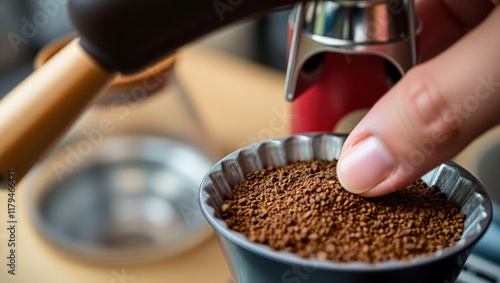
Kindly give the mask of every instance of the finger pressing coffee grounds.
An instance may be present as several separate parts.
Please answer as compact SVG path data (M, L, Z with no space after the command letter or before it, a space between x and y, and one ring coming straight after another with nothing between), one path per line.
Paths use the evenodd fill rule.
M249 174L226 195L226 199L221 208L222 216L229 228L244 234L251 241L268 245L276 250L293 252L303 257L326 259L336 262L358 262L375 263L393 260L407 260L417 256L433 254L437 251L454 245L460 238L463 230L464 214L460 213L456 204L447 200L445 195L435 187L430 187L420 180L392 194L377 198L364 198L350 193L343 189L338 181L336 173L336 161L313 160L304 162L298 162L282 167L272 167Z

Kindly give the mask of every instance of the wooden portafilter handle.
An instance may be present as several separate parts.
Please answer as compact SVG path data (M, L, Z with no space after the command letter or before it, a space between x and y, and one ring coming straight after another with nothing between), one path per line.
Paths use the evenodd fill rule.
M65 133L98 93L111 83L117 73L106 70L87 54L85 50L79 45L79 39L75 39L4 97L0 102L0 188L7 188L12 181L20 181L36 163Z
M122 0L118 1L86 0L70 0L68 4L71 19L81 39L73 41L0 101L0 187L5 187L11 169L15 171L17 182L23 177L71 125L96 95L112 81L116 73L107 70L116 70L121 73L130 74L138 71L164 58L181 46L210 32L242 19L263 14L276 9L286 7L303 0L235 1L217 1L197 0L189 1L167 0Z

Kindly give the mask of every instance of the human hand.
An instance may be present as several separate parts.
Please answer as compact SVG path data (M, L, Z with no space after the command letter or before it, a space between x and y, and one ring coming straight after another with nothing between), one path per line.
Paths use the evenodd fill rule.
M394 191L415 180L436 166L454 156L475 138L500 122L500 7L493 4L498 4L498 0L423 0L415 4L423 29L419 38L419 56L425 60L430 60L413 68L386 94L380 99L350 134L342 150L337 169L338 176L342 185L349 191L368 197L380 196ZM447 48L465 32L468 32L458 42Z

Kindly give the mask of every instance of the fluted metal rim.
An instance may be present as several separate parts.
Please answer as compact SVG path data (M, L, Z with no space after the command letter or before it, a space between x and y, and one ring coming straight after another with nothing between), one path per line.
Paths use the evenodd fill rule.
M227 225L221 218L219 208L224 200L225 194L235 184L241 181L247 173L262 169L269 165L285 165L295 161L305 161L314 158L332 160L338 158L342 146L347 136L328 133L315 133L298 135L270 140L251 145L233 152L215 164L203 179L199 193L200 207L205 217L216 231L237 245L261 256L292 265L307 266L335 271L352 271L363 272L384 271L425 265L434 262L456 255L475 244L484 233L491 222L492 210L492 203L486 190L474 176L456 163L449 161L442 164L425 174L422 178L428 185L436 185L450 198L459 204L461 213L467 214L462 238L455 246L441 250L430 256L420 256L408 261L390 261L377 264L371 264L355 262L351 263L336 263L326 260L306 259L289 252L276 251L266 245L251 242L242 234L229 229Z

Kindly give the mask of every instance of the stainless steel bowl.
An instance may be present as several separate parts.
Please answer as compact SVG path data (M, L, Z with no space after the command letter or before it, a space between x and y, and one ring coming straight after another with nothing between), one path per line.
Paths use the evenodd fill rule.
M86 151L82 141L62 145L42 163L28 179L27 185L30 213L36 227L51 243L79 257L99 262L118 263L143 261L157 259L173 255L186 250L206 239L211 233L210 227L201 214L197 200L198 186L205 174L213 164L202 152L195 148L175 141L157 137L131 136L119 136L106 139L97 146Z
M409 261L391 261L378 264L352 263L339 264L329 261L303 258L291 253L275 251L268 246L251 242L242 234L229 229L221 217L220 208L225 198L225 194L248 173L265 168L269 165L286 165L298 160L325 159L329 160L337 159L346 136L326 133L320 134L299 135L263 142L243 148L229 155L216 164L203 179L200 192L201 210L215 230L221 247L235 282L243 283L308 282L365 283L376 282L435 283L455 282L473 246L483 234L491 221L492 208L488 194L481 184L468 172L454 163L448 162L437 167L421 178L429 185L436 185L452 200L458 203L461 212L466 215L465 226L462 238L455 246L438 251L434 255L417 257Z

